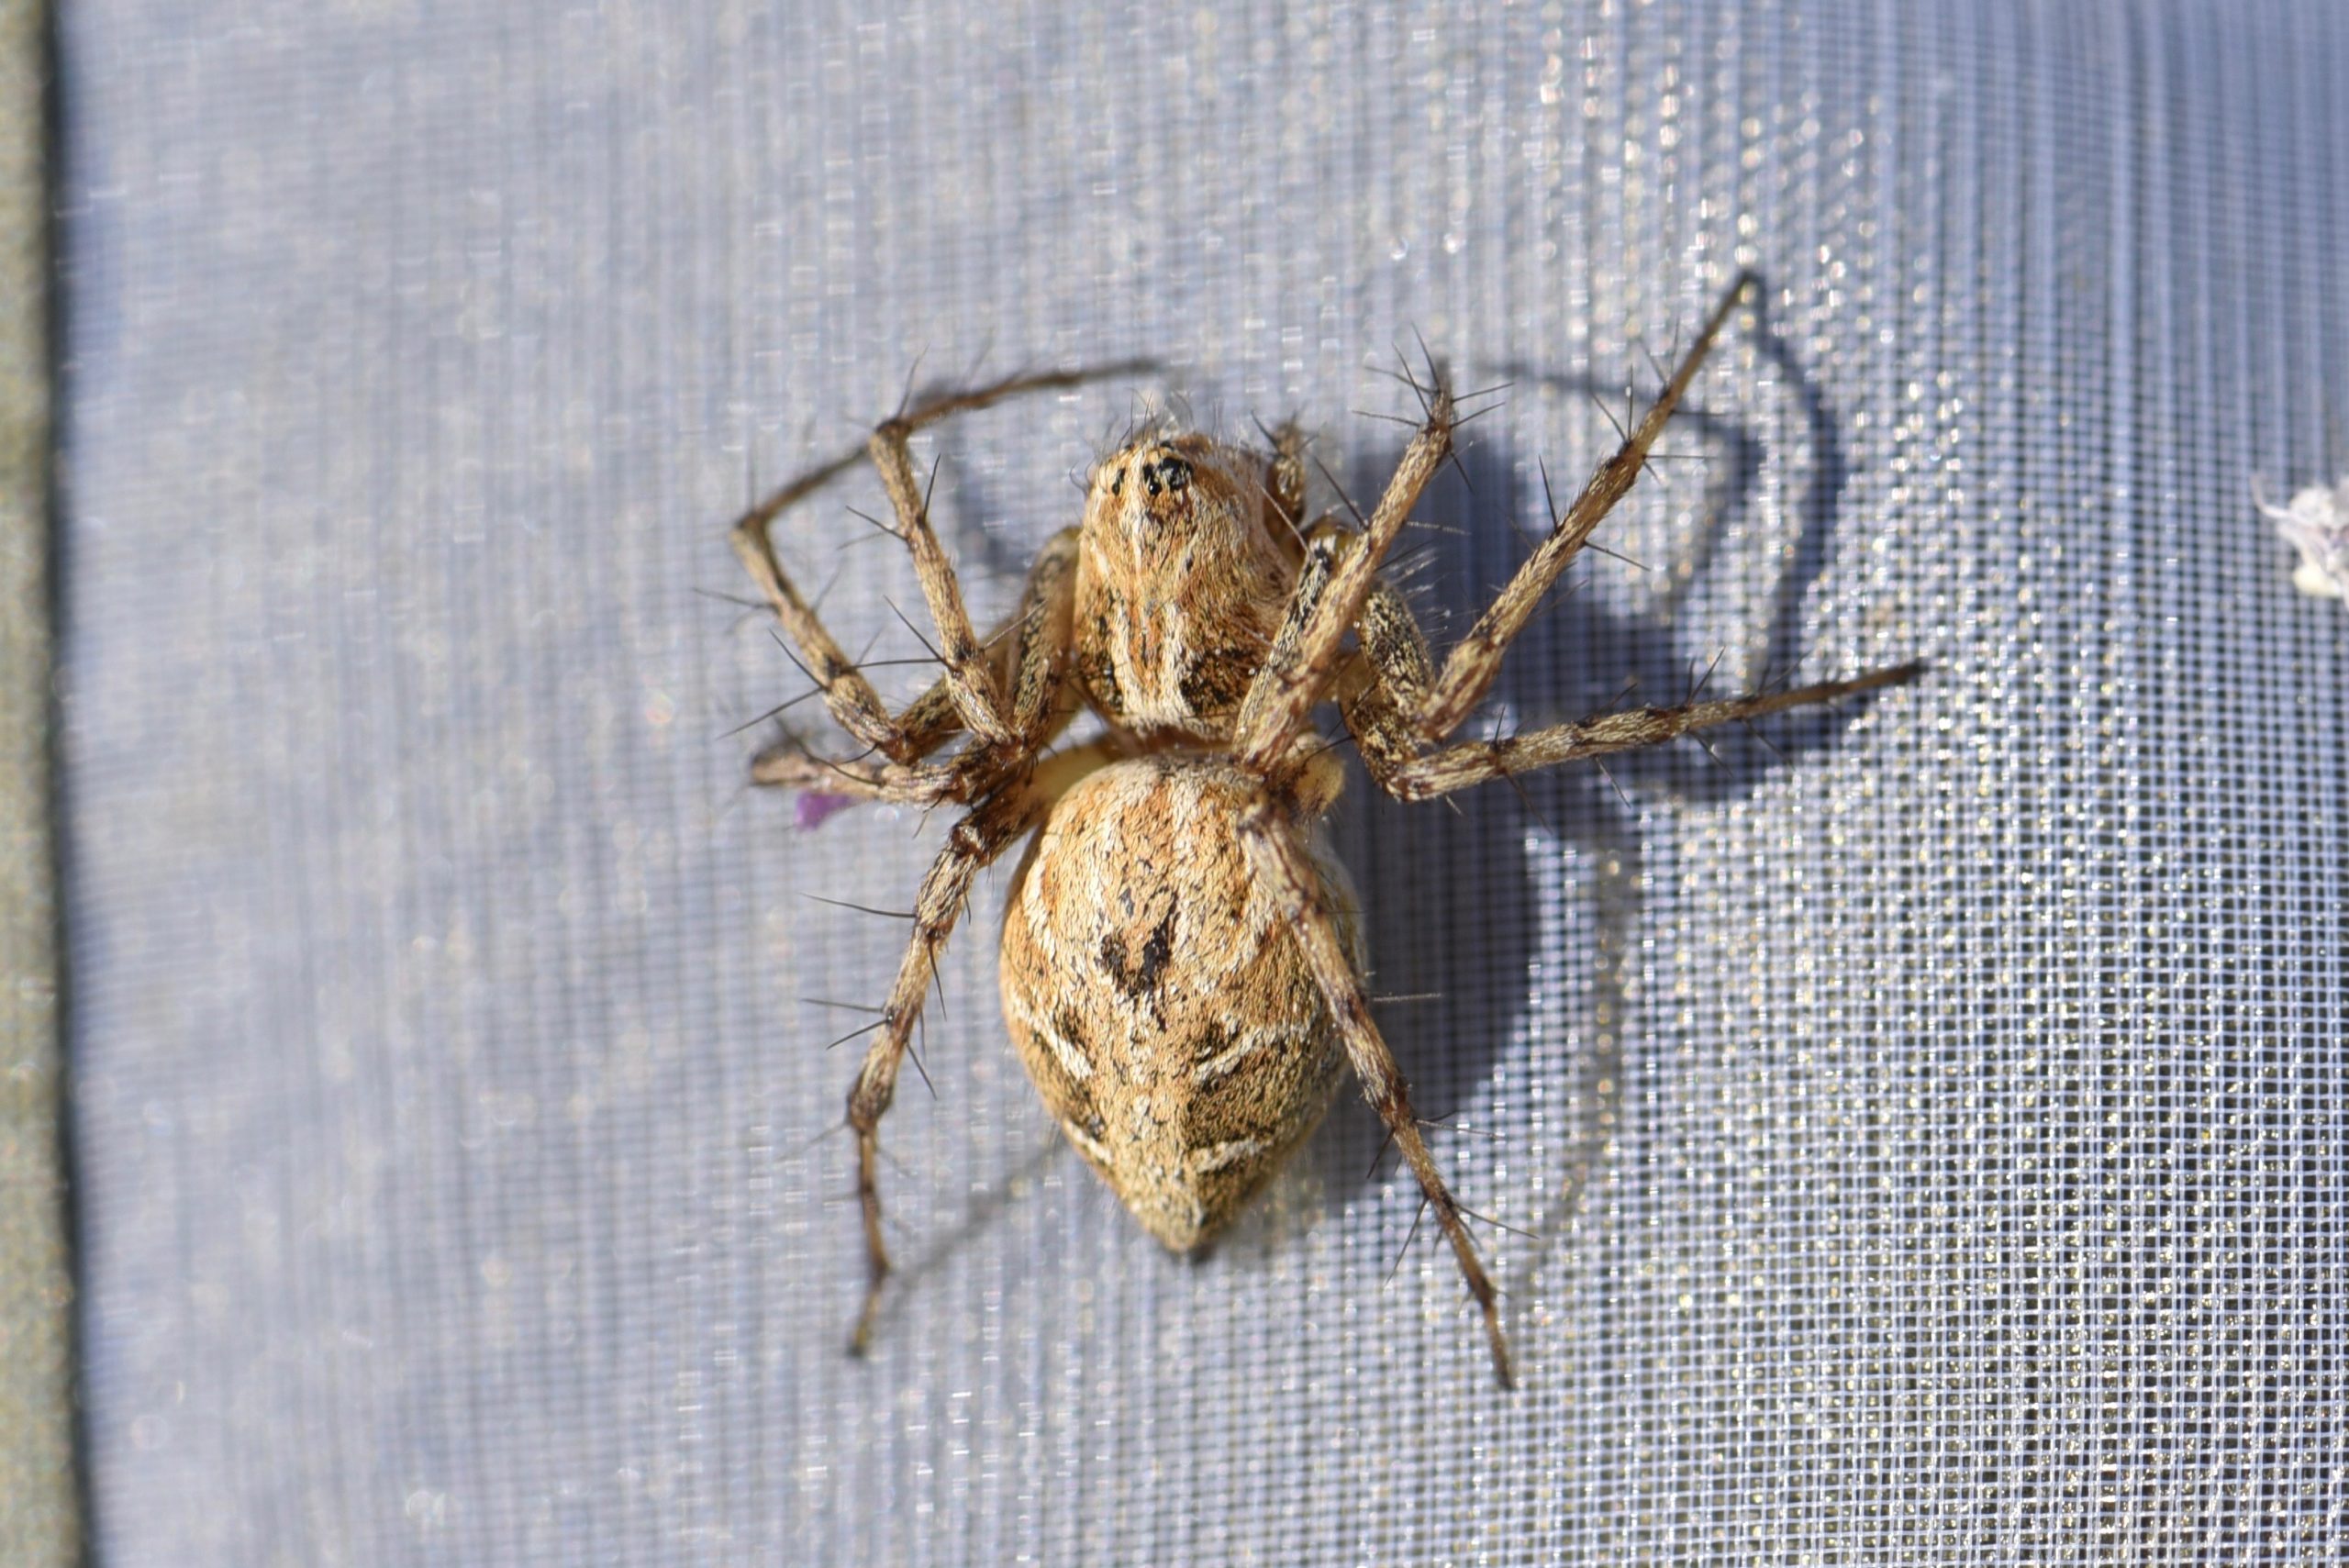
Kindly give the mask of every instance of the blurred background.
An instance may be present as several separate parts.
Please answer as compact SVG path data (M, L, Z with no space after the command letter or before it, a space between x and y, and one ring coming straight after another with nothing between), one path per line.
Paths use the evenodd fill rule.
M2349 18L2333 4L1695 3L809 6L80 0L54 16L56 751L87 1538L106 1564L2334 1561L2349 1506L2349 607L2295 591L2292 553L2252 503L2349 471ZM1232 436L1293 414L1321 435L1322 506L1376 491L1417 410L1386 372L1420 338L1466 386L1513 384L1420 510L1422 616L1459 631L1547 524L1542 474L1572 487L1741 266L1763 278L1576 589L1513 651L1493 722L1525 727L1635 701L1928 657L1920 684L1739 734L1407 810L1356 781L1334 829L1364 898L1382 1018L1455 1185L1481 1213L1523 1386L1495 1389L1466 1296L1368 1108L1351 1094L1246 1222L1201 1260L1165 1255L1060 1142L1003 1039L992 963L1002 872L981 884L884 1142L899 1279L868 1363L841 1353L862 1282L839 1035L885 989L905 930L807 895L904 909L946 824L866 807L802 830L788 800L745 787L761 715L807 689L743 595L724 528L760 489L854 444L907 385L1153 355L1163 373L992 410L940 431L937 517L984 618L1001 611L1107 437L1163 398ZM852 652L912 657L908 565L846 509L882 504L863 473L782 522L778 545Z

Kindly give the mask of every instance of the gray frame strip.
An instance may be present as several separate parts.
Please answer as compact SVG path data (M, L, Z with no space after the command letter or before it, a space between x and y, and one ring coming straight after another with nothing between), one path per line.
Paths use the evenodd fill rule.
M49 792L50 579L47 489L50 435L43 104L47 95L42 0L0 0L0 1562L39 1567L76 1562L81 1540L73 1465L72 1285L62 1137L54 865Z

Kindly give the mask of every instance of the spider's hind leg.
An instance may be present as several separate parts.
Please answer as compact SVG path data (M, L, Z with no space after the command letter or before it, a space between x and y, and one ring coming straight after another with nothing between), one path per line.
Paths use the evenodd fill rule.
M975 873L996 859L1031 826L1042 806L1031 790L1018 789L1002 792L958 821L923 881L916 905L913 933L847 1102L847 1120L857 1140L859 1197L867 1251L868 1283L850 1348L860 1354L868 1350L884 1284L892 1268L884 1238L877 1179L879 1122L893 1100L897 1077L945 942L966 905Z
M867 1287L851 1342L853 1353L868 1350L891 1263L883 1233L878 1184L878 1127L894 1098L896 1079L934 978L942 948L968 902L975 875L1022 838L1081 777L1129 752L1123 740L1110 736L1044 758L1024 783L1000 789L955 823L921 885L914 910L914 929L847 1102L847 1121L858 1142L858 1191L868 1262Z
M1349 959L1319 875L1279 802L1264 794L1241 817L1238 832L1252 870L1271 886L1306 957L1357 1078L1417 1177L1481 1313L1498 1381L1510 1387L1513 1374L1499 1315L1497 1292L1479 1258L1460 1207L1428 1151L1402 1075L1371 1016L1368 999Z

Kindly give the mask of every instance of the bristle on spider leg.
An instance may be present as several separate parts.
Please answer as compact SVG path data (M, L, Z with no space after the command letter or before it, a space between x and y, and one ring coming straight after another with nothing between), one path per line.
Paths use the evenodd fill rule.
M885 1027L887 1022L886 1018L877 1018L826 1043L823 1049L828 1052L841 1045Z
M1367 528L1367 519L1352 499L1342 485L1317 453L1313 459L1315 466L1354 519L1358 528Z
M843 508L849 515L868 524L876 533L892 539L902 539L895 527L872 514L853 506L848 506Z
M1423 1193L1413 1221L1398 1251L1386 1276L1385 1284L1391 1284L1397 1273L1401 1263L1415 1240L1430 1202Z
M1628 443L1630 439L1629 430L1621 421L1618 420L1611 409L1595 389L1587 393L1591 400L1617 432L1620 441Z
M1460 1125L1453 1117L1432 1118L1419 1118L1415 1119L1420 1127L1432 1130L1439 1130L1461 1136L1481 1138L1496 1143L1508 1141L1504 1135L1488 1129Z
M851 1130L849 1124L844 1117L828 1125L790 1151L793 1158L802 1157L818 1145L837 1134Z
M822 695L821 687L817 687L779 704L766 711L725 730L713 739L729 739L761 724L778 718L781 715L802 703Z
M1702 676L1695 680L1684 699L1683 706L1692 705L1697 701L1712 679L1726 651L1725 648L1718 649L1707 666Z
M1537 1233L1503 1222L1493 1217L1470 1208L1455 1201L1454 1207L1459 1213L1501 1230L1531 1240L1541 1240ZM1504 1294L1496 1287L1496 1295Z
M920 369L929 350L927 344L914 355L907 371L898 401L890 418L891 423L904 419L912 403Z
M926 1051L926 1014L916 1014L915 1039L908 1039L905 1043L906 1053L933 1100L937 1098L935 1084L927 1071L924 1057Z
M943 656L914 623L891 598L885 596L884 603L924 647L930 659L942 664L944 661Z
M1741 717L1738 721L1749 735L1768 750L1779 763L1784 764L1787 760L1784 752L1747 718Z
M1510 785L1527 814L1553 840L1561 840L1561 836L1532 802L1521 781L1515 773L1506 773L1501 775Z
M918 919L918 915L909 911L892 911L802 891L799 895L811 901L860 913L877 917L910 921Z
M1629 797L1604 762L1594 759L1595 764L1627 811L1637 811Z

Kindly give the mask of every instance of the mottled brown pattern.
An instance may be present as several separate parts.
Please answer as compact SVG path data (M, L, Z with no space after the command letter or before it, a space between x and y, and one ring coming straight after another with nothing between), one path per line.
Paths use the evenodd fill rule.
M1014 884L1006 912L999 969L1005 1013L1024 1064L1072 1140L1147 1228L1172 1248L1192 1248L1221 1228L1321 1118L1342 1060L1326 1004L1276 904L1249 873L1234 823L1254 796L1255 782L1220 758L1177 754L1115 763L1081 781L1054 807ZM1160 961L1132 961L1163 943ZM1072 1051L1085 1064L1083 1077L1071 1071ZM1343 875L1324 859L1325 881Z

